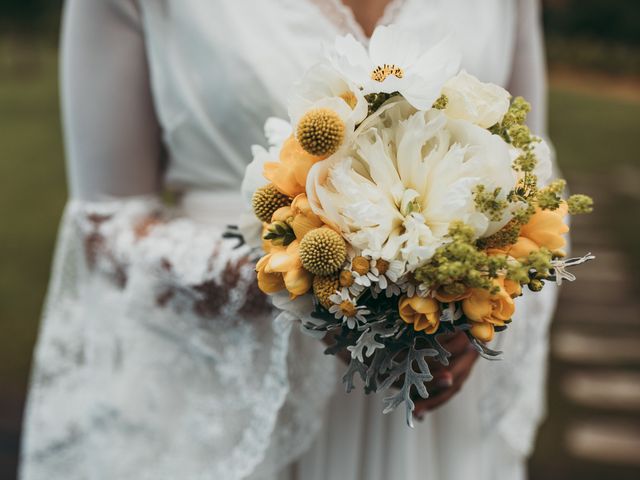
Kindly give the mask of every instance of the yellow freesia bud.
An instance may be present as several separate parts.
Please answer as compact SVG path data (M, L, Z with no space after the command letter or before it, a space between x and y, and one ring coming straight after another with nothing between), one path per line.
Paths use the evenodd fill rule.
M440 305L434 298L423 298L418 296L410 297L402 296L399 302L399 313L401 318L408 324L413 324L415 331L423 331L428 334L432 334L436 332L439 326L440 320Z
M495 332L494 326L491 323L485 322L481 323L473 323L470 331L471 335L477 339L485 343L490 341L493 339Z
M563 235L569 231L569 227L564 223L563 218L568 214L568 208L566 202L562 202L559 208L555 210L543 210L538 208L527 224L522 227L517 242L512 246L506 249L509 255L517 259L523 258L527 257L530 253L538 250L543 247L548 249L553 252L560 252L566 243Z
M293 215L293 211L291 206L285 206L278 209L273 213L271 222L285 222L290 219Z
M293 201L291 205L291 210L293 218L291 225L297 239L300 240L310 231L320 227L324 225L324 222L312 211L308 200L306 194L299 194Z
M313 276L307 271L302 266L299 253L299 243L296 240L286 247L276 246L272 246L271 252L266 255L259 260L256 267L258 282L258 286L264 293L271 294L286 289L291 293L292 297L302 295L309 291L312 285Z
M300 194L305 192L306 181L308 173L311 168L315 163L323 158L309 154L301 147L295 137L291 136L283 144L278 162L267 162L264 166L264 176L282 193L292 198Z
M259 289L267 294L277 293L285 288L284 280L282 274L278 272L272 272L268 269L270 260L273 253L269 253L261 258L256 264L257 280ZM282 250L282 247L272 247L272 252Z
M489 290L481 288L471 289L471 295L462 301L462 307L465 315L472 323L471 333L478 332L478 340L489 341L493 336L493 331L495 326L504 326L511 318L515 311L515 305L511 295L519 291L519 285L514 282L509 282L508 286L509 292L505 287L505 280L501 278L494 280L495 285L499 287L498 293L492 294Z
M303 295L311 289L313 280L313 275L301 267L288 271L283 274L284 282L286 288L290 293L292 297Z

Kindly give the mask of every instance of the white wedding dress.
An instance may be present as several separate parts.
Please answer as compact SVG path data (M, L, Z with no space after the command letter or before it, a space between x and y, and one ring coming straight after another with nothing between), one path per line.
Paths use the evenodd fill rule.
M380 398L357 392L342 394L339 362L322 354L322 343L302 335L286 316L271 311L255 287L245 251L220 238L225 226L237 220L244 207L238 189L254 143L266 143L261 127L268 116L283 116L289 86L320 55L322 43L347 32L367 41L351 11L336 0L69 0L66 5L63 45L63 102L71 198L65 211L38 345L25 421L21 474L23 480L234 479L344 480L429 479L516 480L525 477L525 465L543 410L547 332L555 301L553 289L520 299L516 319L496 343L506 351L501 362L478 361L462 392L411 430L405 425L403 411L383 416ZM537 3L533 0L393 0L379 23L395 22L407 28L426 28L434 22L449 26L463 51L463 67L483 80L503 85L533 101L532 128L544 132L545 102L543 57ZM180 193L171 208L158 199L161 186ZM159 223L140 226L151 217Z

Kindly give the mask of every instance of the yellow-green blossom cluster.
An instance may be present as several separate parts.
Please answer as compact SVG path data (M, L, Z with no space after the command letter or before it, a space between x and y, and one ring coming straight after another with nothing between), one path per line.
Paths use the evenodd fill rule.
M500 198L501 189L497 188L492 191L488 191L484 185L477 185L474 191L474 199L476 207L479 211L483 213L492 221L499 221L503 216L504 212L508 205L507 201Z
M564 191L566 185L566 181L558 178L546 187L539 190L536 195L536 203L542 210L555 210L560 207L562 200L562 194Z
M492 291L495 287L491 279L497 277L499 272L507 267L507 261L505 256L491 256L476 247L474 236L474 229L460 222L454 222L449 229L450 242L438 248L430 261L414 271L414 277L430 289L441 289L445 294L452 295L461 294L469 288L483 288Z
M493 280L502 277L523 284L528 284L531 289L535 289L541 286L541 280L549 277L552 266L553 254L547 248L542 248L531 253L525 258L518 261L503 254L491 254L477 245L473 238L474 233L472 228L457 221L450 227L449 234L450 242L440 247L428 263L418 268L414 273L414 277L426 287L452 296L464 294L469 288L483 288L495 294L499 288Z
M571 215L591 213L593 210L593 200L588 196L581 194L576 194L570 196L567 201L569 212Z

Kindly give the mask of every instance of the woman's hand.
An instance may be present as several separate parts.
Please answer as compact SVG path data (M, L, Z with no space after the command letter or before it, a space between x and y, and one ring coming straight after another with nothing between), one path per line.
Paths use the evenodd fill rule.
M451 353L449 366L444 366L436 361L428 362L434 379L426 385L429 392L429 398L416 400L414 414L415 418L422 419L425 413L441 406L451 399L462 387L469 375L478 357L478 353L469 342L465 333L461 331L451 335L438 338L443 347Z
M449 366L444 366L437 360L427 361L434 379L426 385L429 392L429 398L425 399L419 398L415 401L414 417L421 420L425 413L435 409L447 402L461 389L478 357L478 352L473 348L464 332L460 331L456 333L439 337L440 344L451 354ZM350 352L344 350L338 353L338 357L347 365L350 360ZM324 342L328 346L333 344L333 335L329 334L324 337Z

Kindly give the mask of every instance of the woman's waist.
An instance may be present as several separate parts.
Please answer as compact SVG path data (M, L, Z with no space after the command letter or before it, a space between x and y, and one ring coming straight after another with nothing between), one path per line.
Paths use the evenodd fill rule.
M193 189L183 192L180 196L180 204L181 208L186 215L195 220L200 222L221 225L237 224L240 216L248 211L248 207L239 190L218 190Z

